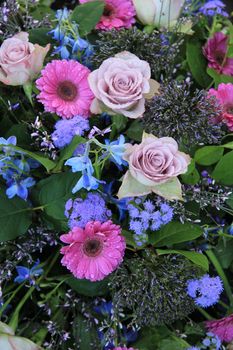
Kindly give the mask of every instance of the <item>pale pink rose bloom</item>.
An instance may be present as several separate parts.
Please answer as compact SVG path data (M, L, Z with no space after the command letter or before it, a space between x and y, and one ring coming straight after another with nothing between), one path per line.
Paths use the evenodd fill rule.
M127 117L135 119L142 117L145 110L145 95L149 93L151 89L150 82L151 72L149 64L145 61L140 59L135 55L125 51L120 53L115 56L104 61L99 68L91 73L88 78L91 90L94 92L95 98L91 106L91 113L98 114L107 110L108 112L112 111L112 114L121 114Z
M169 137L156 138L152 135L148 135L141 144L132 145L127 143L126 151L123 157L129 164L129 170L132 176L140 183L147 186L152 186L159 183L164 183L173 177L177 177L178 175L186 173L191 158L186 154L178 150L178 144L173 138Z
M105 2L104 12L99 22L96 26L96 29L105 30L110 30L114 28L117 29L126 28L130 28L135 22L135 18L133 17L137 14L136 13L134 6L131 0L107 0L103 1ZM92 1L94 0L80 0L81 4Z
M178 150L178 144L173 138L169 137L156 138L154 135L144 133L142 141L140 144L130 145L132 144L126 144L126 150L123 157L129 164L129 169L124 176L121 186L118 193L118 198L132 197L146 195L153 192L169 200L177 199L182 201L182 191L178 176L187 172L191 159L188 155Z
M206 321L206 326L208 330L219 337L221 341L227 342L231 342L233 339L233 314L230 315L224 318L217 320Z
M209 96L215 96L220 105L220 106L223 111L222 117L222 121L228 126L229 130L233 131L233 84L229 83L225 84L226 83L220 83L217 90L213 89L209 89Z
M110 221L103 223L96 221L87 223L84 229L75 226L68 234L64 234L60 238L63 242L68 244L68 246L63 247L60 252L65 255L62 259L62 265L66 266L73 274L76 278L83 279L87 279L93 281L98 281L103 279L117 268L121 262L122 262L126 246L125 239L121 234L121 230L120 226L114 224Z
M49 43L46 47L42 47L37 44L33 45L33 44L29 42L29 34L25 32L20 32L12 37L5 40L2 44L0 48L0 81L7 85L23 85L34 79L40 72L43 66L44 59L50 48Z

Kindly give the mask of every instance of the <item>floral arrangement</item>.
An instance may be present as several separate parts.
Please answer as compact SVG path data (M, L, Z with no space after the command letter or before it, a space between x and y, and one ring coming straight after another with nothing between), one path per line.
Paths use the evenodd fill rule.
M0 251L0 350L172 350L233 349L233 133L233 25L223 0L88 0L73 1L33 0L6 0L0 3Z

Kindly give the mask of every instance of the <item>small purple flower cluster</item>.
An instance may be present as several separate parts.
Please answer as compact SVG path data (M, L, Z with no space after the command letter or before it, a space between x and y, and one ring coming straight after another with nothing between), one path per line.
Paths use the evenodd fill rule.
M135 235L134 237L136 242L139 247L148 241L148 236L146 232L147 230L156 231L160 229L164 225L168 224L172 220L173 216L173 210L167 203L158 201L157 203L153 203L150 199L143 202L141 198L137 198L134 204L131 202L128 206L128 210L130 219L129 226L130 230L134 231Z
M65 209L65 214L68 219L68 224L71 230L74 226L84 228L87 223L91 221L98 221L103 222L108 221L112 214L110 209L108 209L104 200L100 194L96 193L88 193L86 199L78 198L74 200L70 199L66 202Z
M199 12L203 13L205 16L209 16L212 17L216 15L220 15L225 17L229 17L228 13L225 11L224 10L226 6L222 1L218 0L210 0L199 9Z
M52 134L51 136L54 144L57 148L63 148L71 143L72 140L74 136L81 136L85 133L84 132L90 130L89 121L80 116L76 116L71 119L65 120L62 119L58 121L55 125L55 130Z
M198 279L188 280L187 293L188 295L194 299L196 305L204 308L209 307L217 303L219 299L220 295L223 290L223 285L221 280L219 276L215 277L211 277L207 274Z

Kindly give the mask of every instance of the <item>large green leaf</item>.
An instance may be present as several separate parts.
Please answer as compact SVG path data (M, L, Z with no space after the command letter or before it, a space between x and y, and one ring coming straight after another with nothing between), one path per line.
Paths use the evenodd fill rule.
M207 66L207 62L202 52L202 48L203 44L195 39L192 39L187 42L186 53L186 55L189 67L194 78L198 83L201 86L205 88L205 87L209 86L211 80L206 71Z
M212 174L212 177L217 181L224 185L233 185L233 177L232 173L233 165L233 151L230 151L230 152L224 155L217 164Z
M209 270L209 263L207 257L203 254L196 252L187 251L181 250L162 250L158 249L156 250L159 255L171 254L175 254L182 255L204 270L207 271Z
M86 143L86 139L80 136L76 135L73 139L71 143L61 151L59 159L57 164L53 171L56 172L60 171L62 168L65 161L73 156L74 151L75 151L79 144L84 143Z
M233 83L233 77L228 75L222 75L218 74L218 72L211 68L209 68L208 67L207 72L213 79L215 83L215 87L217 88L220 83Z
M56 227L65 230L67 227L66 221L67 222L64 212L65 208L65 204L68 199L72 197L72 189L78 180L80 176L76 173L66 172L52 175L45 179L40 181L37 185L35 189L35 197L38 201L37 205L44 207L43 211L47 218L51 220Z
M203 234L203 230L198 226L187 223L183 224L179 222L171 222L163 227L161 230L153 232L149 237L150 243L157 247L168 246L179 243L193 240L197 238Z
M15 196L13 199L8 199L3 188L0 188L0 209L1 207L0 216L0 240L1 242L14 239L18 236L25 233L28 229L31 223L31 215L32 211L27 202Z
M194 158L197 163L201 165L208 166L209 166L216 163L220 160L223 155L224 151L224 149L223 147L215 146L206 146L196 151Z
M13 150L18 151L24 154L25 154L31 158L35 159L37 161L45 167L47 171L48 172L54 168L56 164L56 163L48 158L45 157L33 152L31 152L27 150L21 148L17 146L11 145L10 146ZM5 146L0 144L0 149Z
M99 340L97 330L95 325L89 321L85 317L80 314L78 314L75 318L72 326L73 330L73 335L76 342L77 349L82 350L100 350L103 348L102 347Z
M52 41L53 41L51 35L48 34L49 31L51 31L51 28L47 27L42 27L40 28L34 28L29 30L29 41L33 43L34 44L38 44L42 46L45 46Z
M93 282L83 279L78 279L71 277L66 282L68 285L78 293L87 296L91 297L100 296L107 294L108 290L108 279L105 279L101 281Z
M104 5L104 1L90 1L92 2L88 2L81 5L76 6L71 16L71 20L77 22L79 26L79 30L81 35L86 35L91 32L99 21L103 13L105 4Z

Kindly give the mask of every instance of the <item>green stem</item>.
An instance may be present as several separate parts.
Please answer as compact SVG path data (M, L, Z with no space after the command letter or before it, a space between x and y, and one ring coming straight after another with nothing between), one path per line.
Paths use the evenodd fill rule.
M212 263L221 279L222 279L226 293L230 302L230 305L233 306L233 300L232 291L227 278L217 258L213 252L212 250L207 250L206 253L209 259Z
M32 286L24 296L20 302L17 306L13 314L9 323L9 326L15 331L17 328L18 324L19 314L26 301L29 299L36 288L35 286ZM52 259L50 263L49 261L50 259L47 260L47 264L48 268L45 272L38 280L38 284L46 277L52 268L56 261L60 253L59 250Z
M6 309L7 307L14 298L16 295L20 290L23 286L23 284L21 284L12 294L3 305L0 310L0 317L1 319L2 315Z
M198 310L207 320L211 320L214 318L210 316L212 315L209 315L206 311L201 308L198 308Z

